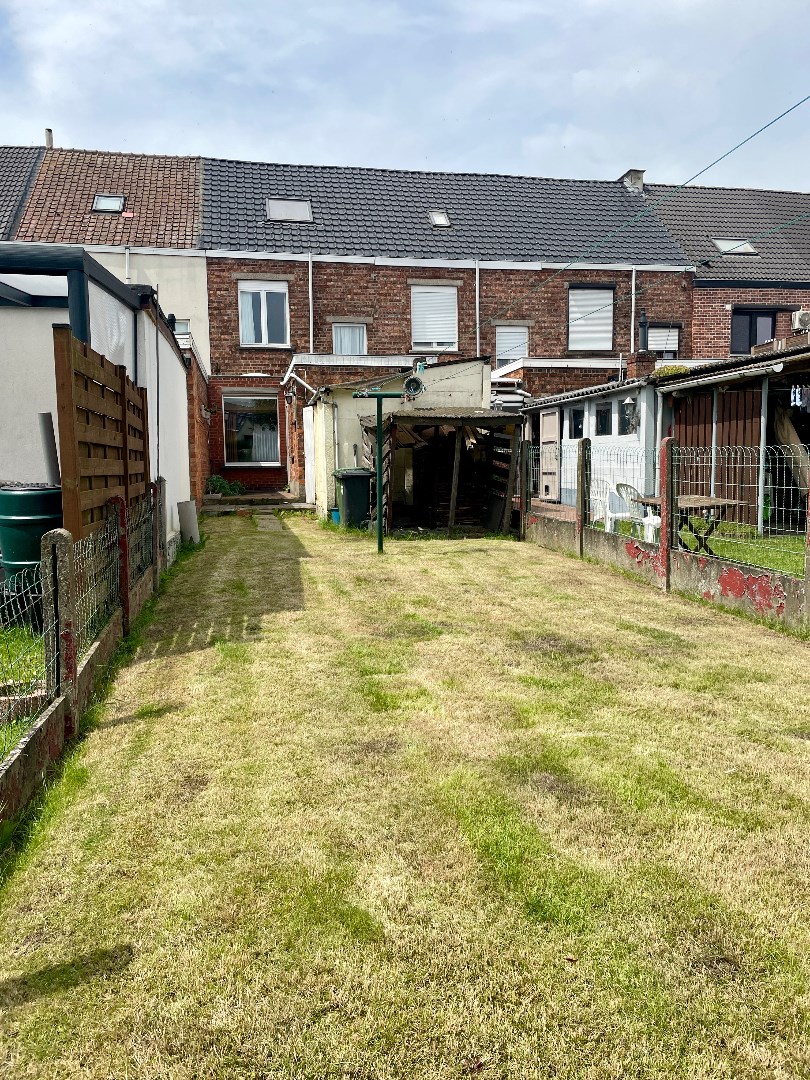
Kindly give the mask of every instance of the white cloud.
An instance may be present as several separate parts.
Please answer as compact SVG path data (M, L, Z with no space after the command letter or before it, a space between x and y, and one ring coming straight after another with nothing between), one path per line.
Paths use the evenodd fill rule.
M803 0L773 0L766 10L756 0L654 0L631 9L617 0L341 0L143 0L137 5L87 0L0 0L0 110L3 141L37 143L45 125L54 127L57 144L277 160L604 177L615 177L630 165L647 168L649 179L681 181L804 92L804 47L800 36L784 32L804 16ZM807 186L804 149L809 107L774 128L708 175L705 181Z

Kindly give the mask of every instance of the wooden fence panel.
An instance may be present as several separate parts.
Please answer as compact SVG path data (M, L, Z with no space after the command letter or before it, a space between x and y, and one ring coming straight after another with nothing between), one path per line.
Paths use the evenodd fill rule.
M107 359L73 337L68 327L54 327L54 346L64 526L77 541L97 530L106 518L106 503L113 497L122 496L129 509L144 496L149 481L148 422L146 391L134 385L128 377L124 367L114 365Z

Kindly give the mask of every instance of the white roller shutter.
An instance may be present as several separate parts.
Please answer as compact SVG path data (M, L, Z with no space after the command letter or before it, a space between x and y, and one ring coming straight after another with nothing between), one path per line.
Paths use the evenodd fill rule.
M496 366L500 367L527 356L528 352L528 344L529 328L524 326L496 326Z
M453 286L420 286L413 285L411 291L412 346L417 349L455 349L457 345L457 288Z
M677 352L679 347L679 329L676 327L649 327L648 332L648 350L651 352Z
M610 351L613 346L613 310L614 294L612 289L601 289L571 288L569 292L569 351Z

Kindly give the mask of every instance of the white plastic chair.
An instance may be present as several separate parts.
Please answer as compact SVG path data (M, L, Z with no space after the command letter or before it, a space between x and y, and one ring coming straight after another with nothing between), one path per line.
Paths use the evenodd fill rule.
M590 490L590 523L603 520L605 532L612 532L616 515L610 510L610 501L611 487L605 479L596 479L591 481Z
M617 493L627 506L629 511L627 516L631 522L631 535L644 538L647 543L655 543L659 540L661 520L660 516L653 514L649 507L644 506L640 501L642 497L640 492L632 485L624 483L616 484Z

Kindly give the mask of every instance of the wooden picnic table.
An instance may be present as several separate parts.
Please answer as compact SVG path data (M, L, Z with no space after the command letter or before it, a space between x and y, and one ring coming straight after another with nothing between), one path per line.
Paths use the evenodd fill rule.
M678 526L677 532L681 546L687 547L680 538L680 530L685 527L696 541L695 551L715 555L708 541L729 510L746 504L738 500L706 495L687 495L677 497ZM641 496L636 500L642 505L660 509L662 502L661 496ZM708 526L704 532L696 532L690 519L693 514L703 515Z

